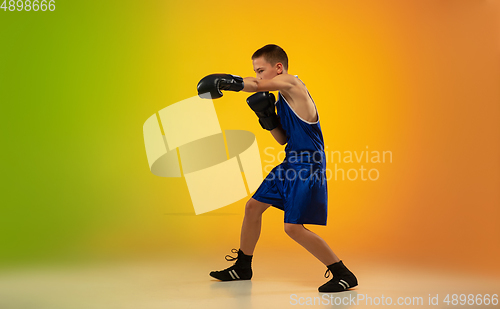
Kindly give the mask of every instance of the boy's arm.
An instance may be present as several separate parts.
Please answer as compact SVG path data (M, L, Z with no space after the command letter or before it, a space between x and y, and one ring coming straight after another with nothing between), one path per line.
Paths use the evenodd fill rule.
M296 85L298 80L291 75L287 74L281 74L269 80L264 80L253 77L247 77L243 79L239 76L227 74L210 74L201 79L197 86L198 94L201 98L216 99L223 96L222 90L253 92L281 91L286 93Z
M282 127L279 118L276 113L275 100L275 95L267 91L265 92L258 92L254 94L247 98L247 102L249 106L256 114L259 118L259 122L263 129L269 130L278 143L282 145L286 144L286 133Z
M280 124L279 126L274 129L270 131L273 136L277 142L281 145L285 145L286 143L286 133Z
M283 74L277 76L270 80L265 80L259 79L252 77L247 77L243 79L244 83L244 87L241 91L250 92L255 92L278 91L287 92L296 85L297 80L294 76L287 74ZM286 137L286 133L280 124L275 128L270 131L277 142L281 145L285 145L287 142Z
M247 77L243 79L241 77L227 74L212 74L205 77L199 82L197 87L199 96L203 98L213 99L220 98L222 94L221 90L226 90L252 92L281 91L286 92L296 85L297 79L288 74L282 74L277 76L270 80L262 80L252 77ZM286 144L286 133L280 124L275 129L269 130L278 143L282 145Z
M254 92L277 91L282 91L287 92L296 85L298 80L294 76L287 74L282 74L268 80L258 79L254 77L246 77L243 79L244 87L241 91L250 92Z

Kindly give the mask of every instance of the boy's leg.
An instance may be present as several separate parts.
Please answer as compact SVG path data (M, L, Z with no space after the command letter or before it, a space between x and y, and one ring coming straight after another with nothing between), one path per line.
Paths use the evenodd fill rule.
M333 278L329 281L318 288L319 292L338 292L347 290L358 285L357 278L343 263L335 254L322 238L317 235L300 224L293 224L285 223L285 230L288 235L326 265L328 269L324 276L328 278L327 273L331 272Z
M285 223L285 232L294 240L302 246L317 258L326 266L341 261L335 254L325 241L319 236L306 228L301 224L295 224Z
M227 261L237 260L234 265L221 271L211 271L210 276L223 281L242 280L251 280L253 273L251 267L251 263L254 249L259 238L261 229L262 213L271 205L260 202L250 197L250 200L246 203L244 220L242 226L240 242L240 250L237 251L238 257L225 256ZM232 253L236 253L235 249Z
M265 210L271 206L270 204L266 204L258 201L252 198L247 201L245 209L245 213L242 225L240 239L240 249L247 255L252 255L258 240L260 236L261 230L262 215Z

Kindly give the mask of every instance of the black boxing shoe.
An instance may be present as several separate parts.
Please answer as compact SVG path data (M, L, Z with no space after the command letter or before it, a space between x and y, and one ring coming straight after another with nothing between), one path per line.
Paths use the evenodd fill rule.
M251 280L253 273L251 267L251 263L253 255L245 255L241 250L232 249L231 252L233 253L237 253L239 257L233 257L227 254L224 258L228 261L232 261L236 260L233 266L223 270L219 271L214 271L210 272L210 276L219 280L223 281L246 280Z
M358 285L357 279L353 273L348 269L344 265L342 261L340 261L327 266L328 269L325 273L325 278L328 278L330 272L332 274L333 278L329 281L318 288L318 291L323 293L340 292L345 291L349 289Z

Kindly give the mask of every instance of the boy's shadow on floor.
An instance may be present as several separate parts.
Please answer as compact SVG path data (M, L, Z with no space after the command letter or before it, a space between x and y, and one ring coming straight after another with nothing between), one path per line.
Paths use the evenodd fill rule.
M219 281L213 278L210 288L211 290L218 291L224 290L233 297L244 296L251 296L252 282L251 280L224 281Z

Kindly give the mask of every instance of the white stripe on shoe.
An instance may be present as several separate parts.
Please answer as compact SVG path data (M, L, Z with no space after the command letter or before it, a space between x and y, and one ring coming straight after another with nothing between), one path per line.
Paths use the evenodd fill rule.
M234 270L230 270L232 271L229 271L229 273L233 280L235 280L235 277L232 272Z
M240 278L236 272L237 271L233 270L232 271L234 275L237 279L241 279ZM234 280L234 277L233 278Z
M350 287L350 286L345 280L341 279L342 280L338 280L343 283L348 287Z
M348 288L341 282L338 283L343 287L344 291L345 290Z

